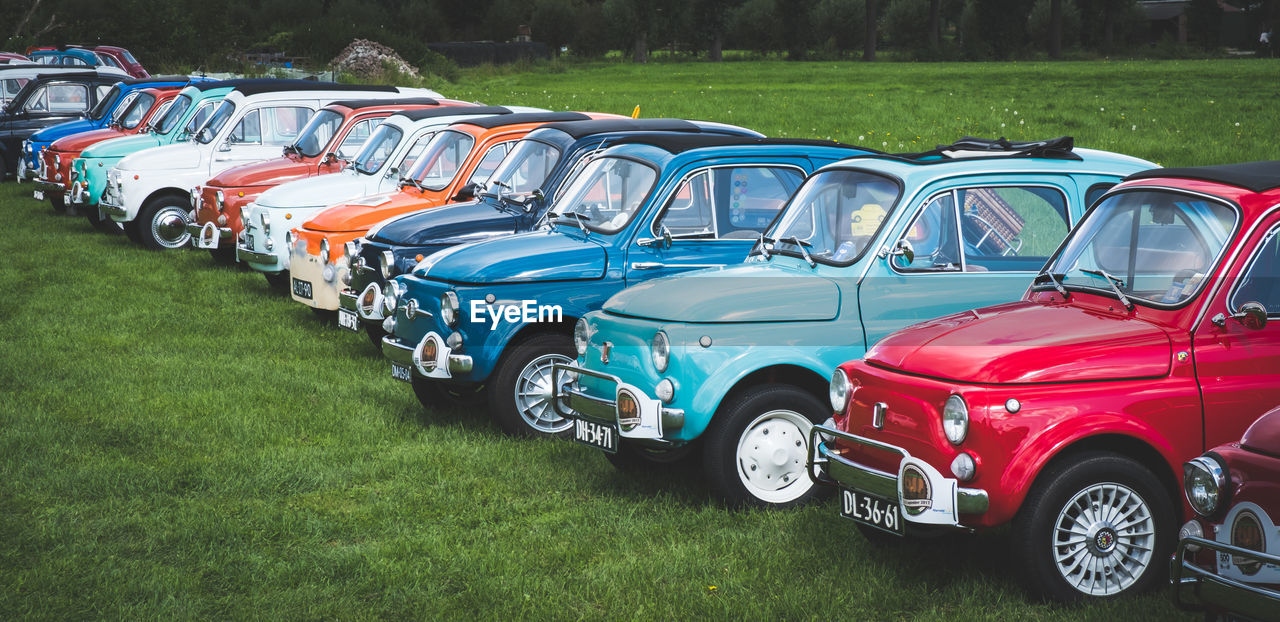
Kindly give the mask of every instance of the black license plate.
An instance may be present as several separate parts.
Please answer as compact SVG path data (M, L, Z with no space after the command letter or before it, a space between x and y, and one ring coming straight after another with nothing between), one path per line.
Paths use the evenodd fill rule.
M294 294L302 298L311 299L313 294L312 283L295 278L292 278L292 290Z
M618 452L619 433L616 425L606 425L583 419L574 419L574 440L580 443L600 449L610 453Z
M352 331L359 331L359 323L356 314L346 309L338 309L338 323L339 327L348 329Z
M391 372L392 378L405 382L412 382L412 372L410 368L405 366L393 363L391 365Z
M898 504L880 497L846 489L841 489L841 516L852 519L857 522L900 536L904 535L901 517Z

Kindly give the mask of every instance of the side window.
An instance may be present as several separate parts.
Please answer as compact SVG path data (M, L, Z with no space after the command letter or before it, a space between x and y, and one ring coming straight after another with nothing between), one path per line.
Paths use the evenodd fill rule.
M49 107L48 94L48 86L39 88L29 96L24 105L24 110L32 112L43 112L48 111Z
M52 112L82 112L89 109L89 94L86 86L78 84L54 84L47 87L48 110Z
M653 232L657 236L665 226L673 237L707 237L727 239L755 238L770 226L790 196L803 181L803 173L788 167L749 166L706 169L686 178L673 194L663 212L655 221Z
M1260 250L1243 273L1238 285L1228 301L1228 305L1232 312L1238 311L1242 305L1248 302L1260 302L1267 308L1269 316L1280 315L1280 226L1271 230L1261 245Z
M1085 195L1085 208L1091 207L1104 193L1112 188L1116 184L1112 183L1098 183L1089 187Z
M184 129L183 133L188 136L194 133L211 115L215 105L213 101L201 105L192 116L190 120Z
M964 270L969 271L1033 271L1041 268L1069 231L1065 196L1056 190L1039 187L991 187L957 190L961 207L961 233L964 245Z
M291 144L297 137L300 130L306 125L314 111L304 107L286 107L282 106L259 109L261 120L261 133L257 141L263 144L280 146Z
M247 143L260 144L262 139L261 114L261 110L251 110L235 125L227 141L233 144L240 144Z
M401 175L407 174L413 167L417 160L422 154L427 144L431 141L434 136L435 132L427 132L418 138L409 148L397 168Z
M481 159L477 164L468 182L469 183L481 183L486 182L510 149L512 143L508 142L493 146Z
M894 267L903 271L916 272L957 271L961 269L959 248L955 218L955 192L950 191L934 196L919 213L901 238L909 243L914 252L914 257L909 261L905 255L891 255Z
M349 160L356 154L364 143L370 136L373 130L380 123L381 119L366 119L355 124L350 129L337 149L337 155L342 158Z
M111 85L97 85L96 90L97 100L100 100L106 96L110 91L112 87ZM121 103L127 103L128 99L126 101Z
M660 233L664 226L674 238L689 237L715 237L713 217L714 212L711 194L711 171L704 170L685 180L676 190L662 215L656 222L655 229Z

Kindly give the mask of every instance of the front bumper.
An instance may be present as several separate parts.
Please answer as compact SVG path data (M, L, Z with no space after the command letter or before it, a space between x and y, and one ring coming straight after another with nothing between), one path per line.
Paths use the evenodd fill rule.
M441 337L433 332L428 332L422 340L434 339L437 344L438 355L436 361L424 362L417 358L418 344L408 345L393 335L383 337L381 350L384 356L394 364L409 368L415 376L426 378L443 379L451 378L453 374L462 374L470 372L473 366L472 356L451 353ZM427 368L428 373L423 373L423 367Z
M1181 609L1196 611L1227 612L1252 619L1280 621L1280 591L1271 587L1249 584L1225 577L1200 567L1186 559L1189 547L1194 546L1213 551L1215 556L1224 554L1252 558L1265 564L1280 565L1280 557L1198 537L1186 537L1181 540L1171 561L1170 574L1173 602Z
M342 279L345 269L318 256L299 252L295 249L290 260L290 272L292 280L309 282L311 296L307 298L299 295L291 288L292 296L294 300L317 309L336 311L339 307L339 291L342 286ZM305 250L305 244L299 243L297 248Z
M960 514L983 514L989 509L989 499L986 490L959 487L955 479L943 478L932 468L920 468L921 463L913 458L905 449L841 431L826 425L814 426L810 433L810 455L808 472L815 483L837 486L877 496L899 504L902 516L911 522L964 528L959 519ZM901 471L910 463L917 469L925 472L930 481L929 490L936 493L954 490L954 498L948 500L942 493L931 499L931 508L918 514L912 514L902 501L900 491ZM902 459L898 473L890 473L861 464L842 456L840 450L830 446L836 439L899 455Z
M187 231L191 237L193 247L205 249L216 249L220 247L222 241L232 239L234 234L230 227L218 227L214 222L207 222L203 225L194 222L187 225Z
M609 425L618 424L621 438L644 441L649 444L664 445L671 443L663 434L684 428L685 413L683 409L665 407L659 399L650 396L639 388L625 383L616 376L582 368L575 365L554 364L552 375L553 404L557 414L568 419L585 419ZM617 405L618 395L625 391L638 405L639 418L625 420L620 416ZM590 394L579 382L582 376L587 376L607 385L611 383L615 389L609 398Z

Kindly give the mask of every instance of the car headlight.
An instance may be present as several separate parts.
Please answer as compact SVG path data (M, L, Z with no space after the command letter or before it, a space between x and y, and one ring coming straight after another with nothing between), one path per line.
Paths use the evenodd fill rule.
M388 286L383 298L383 309L385 315L393 315L398 305L398 299L401 294L400 283L397 281L391 281Z
M392 275L392 268L394 264L394 256L391 250L382 251L381 258L381 265L380 267L381 273L384 279L390 279Z
M574 332L574 342L575 348L579 356L585 355L589 341L589 333L587 323L585 318L579 318L575 325Z
M950 442L957 445L964 441L968 431L969 417L967 405L962 397L957 394L953 394L946 401L942 414L942 426L945 435Z
M200 205L200 200L201 190L199 186L193 187L189 190L189 198L190 202L193 207L198 209Z
M1229 483L1229 475L1218 461L1208 456L1200 456L1183 464L1184 475L1183 484L1184 493L1191 507L1199 514L1207 516L1213 514L1221 505L1221 499Z
M441 318L448 327L456 327L459 317L458 313L459 307L459 300L454 291L448 291L443 294L440 302L441 314Z
M328 262L330 259L330 246L328 238L324 237L321 242L320 255L321 259L325 262Z
M665 372L669 363L670 348L668 338L665 331L657 331L651 341L651 356L652 362L656 370L660 373Z
M833 373L829 385L829 397L830 403L835 413L843 413L848 405L849 398L851 394L851 384L847 375L843 370L837 368Z
M215 194L216 202L215 208L219 211L223 211L225 207L225 199L224 194L221 190L217 190Z
M340 261L340 266L345 269L350 270L352 263L358 252L355 242L349 241L343 244L343 255Z

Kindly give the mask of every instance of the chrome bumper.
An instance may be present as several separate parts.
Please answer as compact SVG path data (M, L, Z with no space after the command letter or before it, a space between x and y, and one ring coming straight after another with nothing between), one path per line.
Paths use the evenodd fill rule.
M277 255L270 253L260 253L249 249L242 245L237 245L236 250L237 259L241 262L245 262L263 264L276 264L278 259Z
M574 365L555 363L552 370L552 401L556 413L565 418L583 418L605 423L612 423L618 420L616 401L616 394L611 398L604 398L591 395L577 386L577 376L585 375L617 384L623 384L622 380L615 376L578 367ZM662 429L665 433L683 428L685 421L685 411L681 409L662 407L660 413ZM569 378L561 380L568 373Z
M115 198L104 195L98 206L101 211L109 217L123 217L127 215L127 210L123 205L119 205L111 202Z
M414 359L414 352L417 344L410 346L405 345L401 340L391 335L383 336L381 348L383 355L393 363L409 368L417 376L426 378L418 369ZM447 366L450 373L469 373L473 367L473 360L471 356L458 354L449 354Z
M358 294L348 289L344 289L339 292L339 307L357 314L358 317Z
M194 238L200 236L204 227L204 226L194 222L187 225L187 232ZM218 239L223 240L232 239L232 230L228 227L217 227Z
M828 426L818 425L810 431L810 442L811 452L807 471L817 484L834 485L879 496L888 500L900 503L898 491L898 474L886 472L854 462L831 451L826 438L838 439L897 454L905 458L911 455L904 449L874 440L846 433ZM990 506L986 490L957 487L956 510L959 514L980 514L986 512Z
M1259 620L1280 620L1280 591L1263 586L1249 584L1225 577L1187 561L1185 557L1190 546L1195 545L1215 552L1215 556L1222 553L1256 559L1265 564L1280 565L1280 557L1198 537L1186 537L1181 540L1171 561L1170 574L1173 601L1179 608L1195 611L1214 611L1227 612Z

